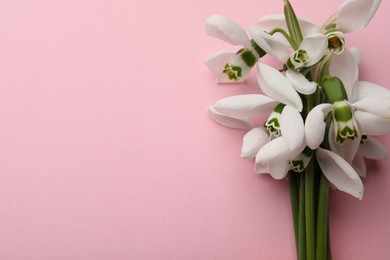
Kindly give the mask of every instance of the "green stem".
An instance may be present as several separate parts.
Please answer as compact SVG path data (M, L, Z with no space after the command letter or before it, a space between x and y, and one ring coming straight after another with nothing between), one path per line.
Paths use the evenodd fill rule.
M304 174L300 174L299 197L299 232L298 239L299 243L298 250L298 259L301 260L306 260L306 242L305 221L305 178Z
M314 157L310 162L304 174L305 176L305 208L306 230L306 239L307 259L315 259L315 203L314 199L315 197L314 166Z
M327 244L327 260L332 260L331 251L330 235L329 220L328 218L328 230L327 237L328 235Z
M288 175L290 190L290 195L292 211L295 239L296 243L296 247L297 253L299 249L298 246L298 237L299 217L299 199L297 174L291 171Z
M317 230L316 251L316 260L327 260L328 242L328 211L329 189L329 183L325 176L321 173L320 182L319 196L318 207Z
M298 46L296 45L294 41L289 35L286 31L281 28L275 28L268 33L271 35L272 35L276 33L279 33L283 35L290 44L293 49L296 50L297 50Z

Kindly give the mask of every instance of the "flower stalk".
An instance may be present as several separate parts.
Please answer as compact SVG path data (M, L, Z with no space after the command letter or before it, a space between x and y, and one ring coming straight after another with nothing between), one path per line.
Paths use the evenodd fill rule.
M210 17L206 23L206 31L211 36L240 47L238 52L230 52L224 51L213 54L205 63L216 77L219 83L242 83L248 76L252 69L256 70L258 83L262 94L245 94L222 99L208 109L209 116L218 123L228 127L249 130L243 138L241 157L255 161L254 172L262 174L266 173L278 180L288 177L297 256L298 260L331 260L331 252L329 216L329 189L330 185L359 199L363 197L364 187L360 176L365 176L366 172L364 158L377 159L384 159L388 157L386 149L370 136L375 135L382 135L390 132L390 91L372 83L359 81L358 66L362 56L359 50L347 48L345 34L363 29L369 23L382 1L346 0L337 13L333 16L321 27L305 19L297 17L289 0L284 0L284 16L272 16L260 19L256 26L248 26L249 37L241 27L228 18L218 15ZM269 55L283 64L280 68L274 68L261 62L264 55ZM268 118L261 123L252 119L267 112Z

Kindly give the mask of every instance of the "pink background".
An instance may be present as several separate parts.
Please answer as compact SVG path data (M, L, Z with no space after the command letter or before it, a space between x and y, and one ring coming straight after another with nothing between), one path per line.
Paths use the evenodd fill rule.
M243 86L217 85L202 60L218 49L237 49L207 36L203 28L206 17L216 13L227 15L244 26L252 24L261 16L283 12L282 1L182 0L57 0L1 0L0 5L0 193L0 255L2 260L113 259L261 259L294 260L295 252L287 181L273 181L269 176L258 176L252 172L253 162L240 159L241 139L245 132L221 127L207 117L204 109L219 99L234 94L258 92L254 73ZM331 196L331 233L334 259L375 260L390 259L390 188L389 161L370 163L370 171L365 181L365 196L362 202L340 192L333 192ZM390 1L384 1L368 29L347 37L348 47L358 45L365 54L362 66L362 78L389 87L390 49L388 45ZM337 9L343 0L311 1L292 0L297 13L321 23ZM386 146L390 148L389 138L381 138Z

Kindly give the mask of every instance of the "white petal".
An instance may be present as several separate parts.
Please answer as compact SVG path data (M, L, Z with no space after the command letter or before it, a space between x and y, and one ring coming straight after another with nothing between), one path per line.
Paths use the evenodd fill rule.
M339 55L333 55L332 60L330 67L330 74L338 78L342 81L348 96L348 98L352 98L351 97L352 90L354 86L358 79L358 72L359 74L358 66L353 56L349 50L345 49L344 52Z
M371 137L368 137L368 138L364 143L360 145L359 150L359 152L363 157L376 160L384 160L388 159L388 152L386 148L380 142L375 139Z
M281 116L281 120L280 125L281 129L281 133L288 143L290 150L294 151L301 148L304 141L304 134L305 130L304 127L304 123L301 115L296 108L290 106L286 106L283 110Z
M358 47L353 47L349 49L349 50L352 55L354 59L356 64L360 64L363 55L361 51Z
M344 32L354 32L359 31L366 27L372 18L375 14L381 3L381 0L346 0L342 5L339 10L337 20L337 28L341 29Z
M287 141L284 137L278 137L264 145L260 150L256 156L256 163L262 164L269 163L277 162L281 160L285 160L290 158L291 157L292 157L291 153L292 153L290 149L289 150L289 145Z
M312 109L307 116L305 123L305 140L308 146L313 150L317 148L323 141L325 133L326 128L326 124L324 119L327 115L333 108L333 106L329 104L320 104Z
M318 162L325 176L336 188L349 194L357 198L362 199L364 190L363 184L361 180L355 170L343 159L339 156L333 152L319 148L316 151L316 155L318 159Z
M217 111L227 116L239 116L239 117L243 116L248 117L250 116L262 114L262 113L271 111L280 103L275 100L264 95L256 94L247 94L243 95L232 96L222 99L215 104L214 107Z
M299 49L305 50L309 56L309 57L306 64L305 65L306 68L315 64L324 56L328 46L328 41L326 37L322 34L318 33L317 33L306 36L299 47Z
M263 30L268 32L275 28L281 28L286 31L288 30L285 19L285 16L282 14L278 15L271 15L263 17L256 22L257 26ZM305 36L311 34L320 32L321 28L318 26L313 22L307 19L300 17L298 17L298 22L300 26L303 36Z
M353 167L360 177L366 177L366 165L363 157L358 153L357 153L352 163L352 167Z
M259 174L269 174L270 172L268 165L269 164L258 164L256 163L254 167L254 171Z
M230 19L224 16L220 15L211 15L207 20L205 25L205 29L208 34L213 37L218 38L224 41L234 45L240 45L249 48L251 47L250 41L247 35L243 29L236 23Z
M228 127L232 128L245 129L252 129L255 127L253 123L247 118L239 118L231 117L223 115L217 111L212 107L209 107L207 111L209 115L213 120L222 125Z
M286 72L286 76L289 81L296 91L300 93L305 95L309 95L315 92L317 88L317 84L315 82L311 82L302 74L296 71L291 70L287 70Z
M274 179L279 180L285 178L288 172L289 166L288 161L280 161L282 162L269 163L268 167L271 175Z
M355 111L355 116L357 121L358 121L361 128L361 133L365 135L371 135L375 136L382 135L389 133L390 133L390 121L380 117L367 112Z
M216 79L218 83L237 83L230 80L229 79L227 75L222 73L223 70L225 66L228 62L231 57L235 54L234 52L226 51L220 51L211 55L206 59L205 63ZM244 77L237 82L242 82L246 79Z
M389 98L381 97L367 97L358 101L352 105L355 108L361 111L368 112L375 115L379 116L385 119L390 119L390 100Z
M267 65L258 62L258 71L257 76L260 87L265 94L284 104L292 106L296 108L300 111L302 111L303 106L301 98L289 82L287 78L281 73L277 70Z
M331 123L328 139L331 150L336 153L346 161L351 164L358 150L360 143L360 138L356 138L355 140L347 140L342 144L340 144L336 143L335 136L335 132L333 126L333 122ZM360 133L359 128L358 131Z
M362 81L358 81L355 85L353 89L352 98L352 102L357 101L363 99L367 97L381 97L386 98L390 100L390 90L379 85L369 82Z
M265 52L281 62L286 62L290 54L289 55L289 50L283 42L278 38L274 36L272 36L267 33L256 27L250 26L248 30L253 39L259 47L265 51Z
M243 138L243 144L241 152L241 157L243 158L250 159L254 159L259 150L269 141L269 137L265 131L263 129L259 128L254 128L246 134Z

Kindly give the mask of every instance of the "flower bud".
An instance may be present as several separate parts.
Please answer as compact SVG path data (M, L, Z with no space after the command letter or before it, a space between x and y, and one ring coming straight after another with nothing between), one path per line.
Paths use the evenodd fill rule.
M327 98L330 103L333 104L340 101L347 100L348 98L344 86L342 82L339 78L335 77L332 77L328 76L327 78L326 76L323 85L324 90Z

